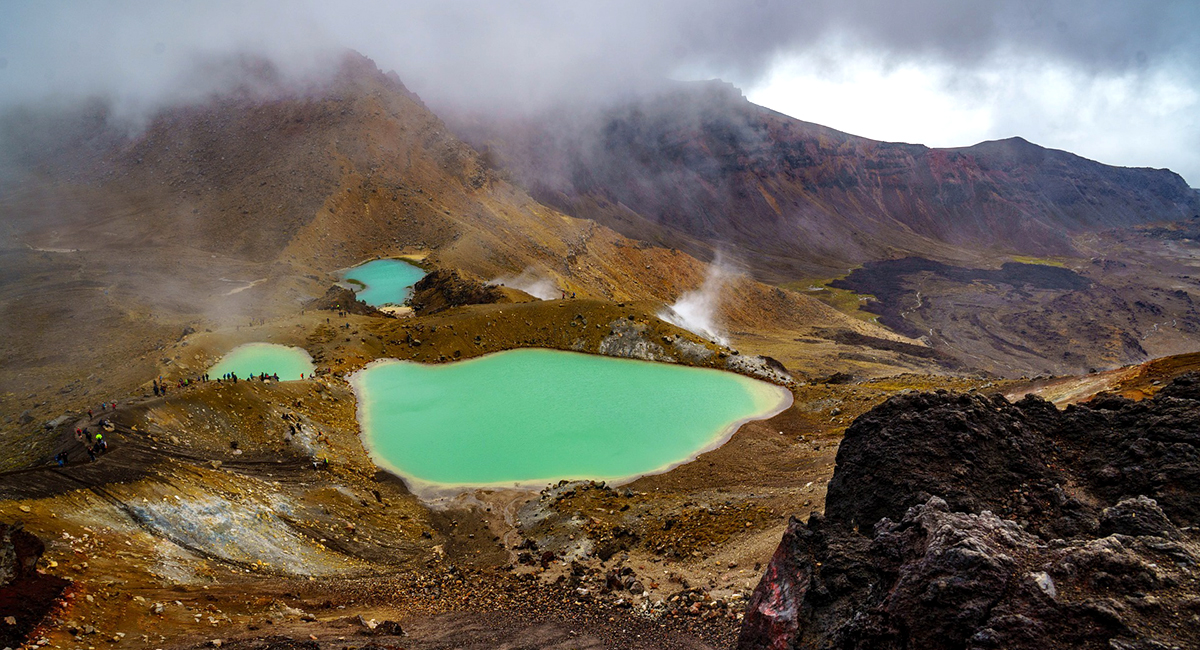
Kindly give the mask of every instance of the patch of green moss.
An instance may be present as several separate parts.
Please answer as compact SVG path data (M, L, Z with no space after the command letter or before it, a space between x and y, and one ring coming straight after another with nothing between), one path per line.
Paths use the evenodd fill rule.
M1067 265L1062 260L1051 258L1046 258L1030 256L1015 255L1010 258L1013 262L1028 264L1042 265L1066 268Z
M827 305L852 317L868 322L877 322L878 316L862 309L866 302L876 299L870 294L861 294L848 290L831 287L827 284L846 276L835 278L795 281L780 285L781 287L819 300Z

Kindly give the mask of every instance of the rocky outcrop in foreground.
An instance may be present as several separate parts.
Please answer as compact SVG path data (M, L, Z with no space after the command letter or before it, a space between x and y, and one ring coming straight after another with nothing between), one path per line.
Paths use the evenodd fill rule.
M20 524L0 524L0 646L15 648L26 642L28 636L55 604L70 581L37 571L37 564L46 547L37 536L25 531Z
M997 395L913 394L896 397L859 418L845 433L827 495L825 515L792 521L749 604L738 648L1040 648L1200 648L1200 393L1200 375L1181 377L1150 400L1136 402L1108 396L1062 411L1031 395L1014 404Z

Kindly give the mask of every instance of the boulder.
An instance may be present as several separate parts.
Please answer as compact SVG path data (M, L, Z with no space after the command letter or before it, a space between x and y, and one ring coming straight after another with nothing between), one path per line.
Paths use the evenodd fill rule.
M1195 570L1200 557L1200 435L1200 376L1184 376L1147 401L1104 398L1063 410L1032 396L1012 404L1000 396L960 395L943 392L896 396L857 419L845 433L823 514L792 521L747 606L738 648L1003 648L1022 649L1198 647L1200 578Z

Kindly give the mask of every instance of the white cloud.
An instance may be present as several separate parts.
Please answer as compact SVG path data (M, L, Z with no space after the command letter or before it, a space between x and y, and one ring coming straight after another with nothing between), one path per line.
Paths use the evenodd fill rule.
M941 64L917 62L890 64L869 53L855 53L836 57L836 63L825 56L803 55L783 57L770 71L762 83L745 90L749 100L797 118L877 140L914 142L934 146L955 146L974 142L979 134L991 131L993 119L990 108L946 91L947 79L951 71Z
M841 43L825 43L819 48L779 57L760 83L746 89L749 100L798 118L878 140L912 142L938 147L954 147L1018 135L1044 146L1063 149L1109 164L1171 168L1194 184L1200 184L1200 91L1190 85L1190 76L1167 67L1104 73L1085 72L1065 64L1007 54L996 55L969 68L955 67L936 59L891 59Z
M355 48L401 78L435 108L466 105L493 111L525 105L534 108L564 99L606 100L671 74L708 78L719 76L746 89L751 99L795 116L870 137L942 145L968 145L983 139L1016 135L1115 164L1168 166L1200 184L1200 129L1196 94L1200 84L1200 1L1139 3L1122 0L963 1L825 0L788 1L688 0L586 2L454 0L357 0L333 3L320 0L112 0L104 3L44 0L0 3L0 110L13 103L106 94L127 114L144 113L165 102L193 100L222 85L222 77L200 78L192 71L197 57L246 52L268 56L294 77L323 70L324 56L339 47Z

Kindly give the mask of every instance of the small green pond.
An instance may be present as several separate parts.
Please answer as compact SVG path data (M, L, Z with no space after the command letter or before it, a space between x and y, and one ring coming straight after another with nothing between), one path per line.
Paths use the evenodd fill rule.
M412 286L426 274L424 270L402 261L393 259L381 259L372 261L350 269L343 273L343 280L350 284L356 291L358 299L372 306L378 307L386 305L402 305L411 293Z
M359 419L366 445L377 463L403 477L417 490L470 486L532 486L565 478L615 481L667 470L725 442L742 422L772 416L791 403L790 391L733 373L543 349L521 349L448 364L428 365L402 361L378 361L350 377L359 400Z
M278 374L281 380L299 380L304 375L314 372L314 366L310 356L304 349L269 343L247 343L234 348L209 370L210 377L216 378L232 372L242 379L261 374Z

